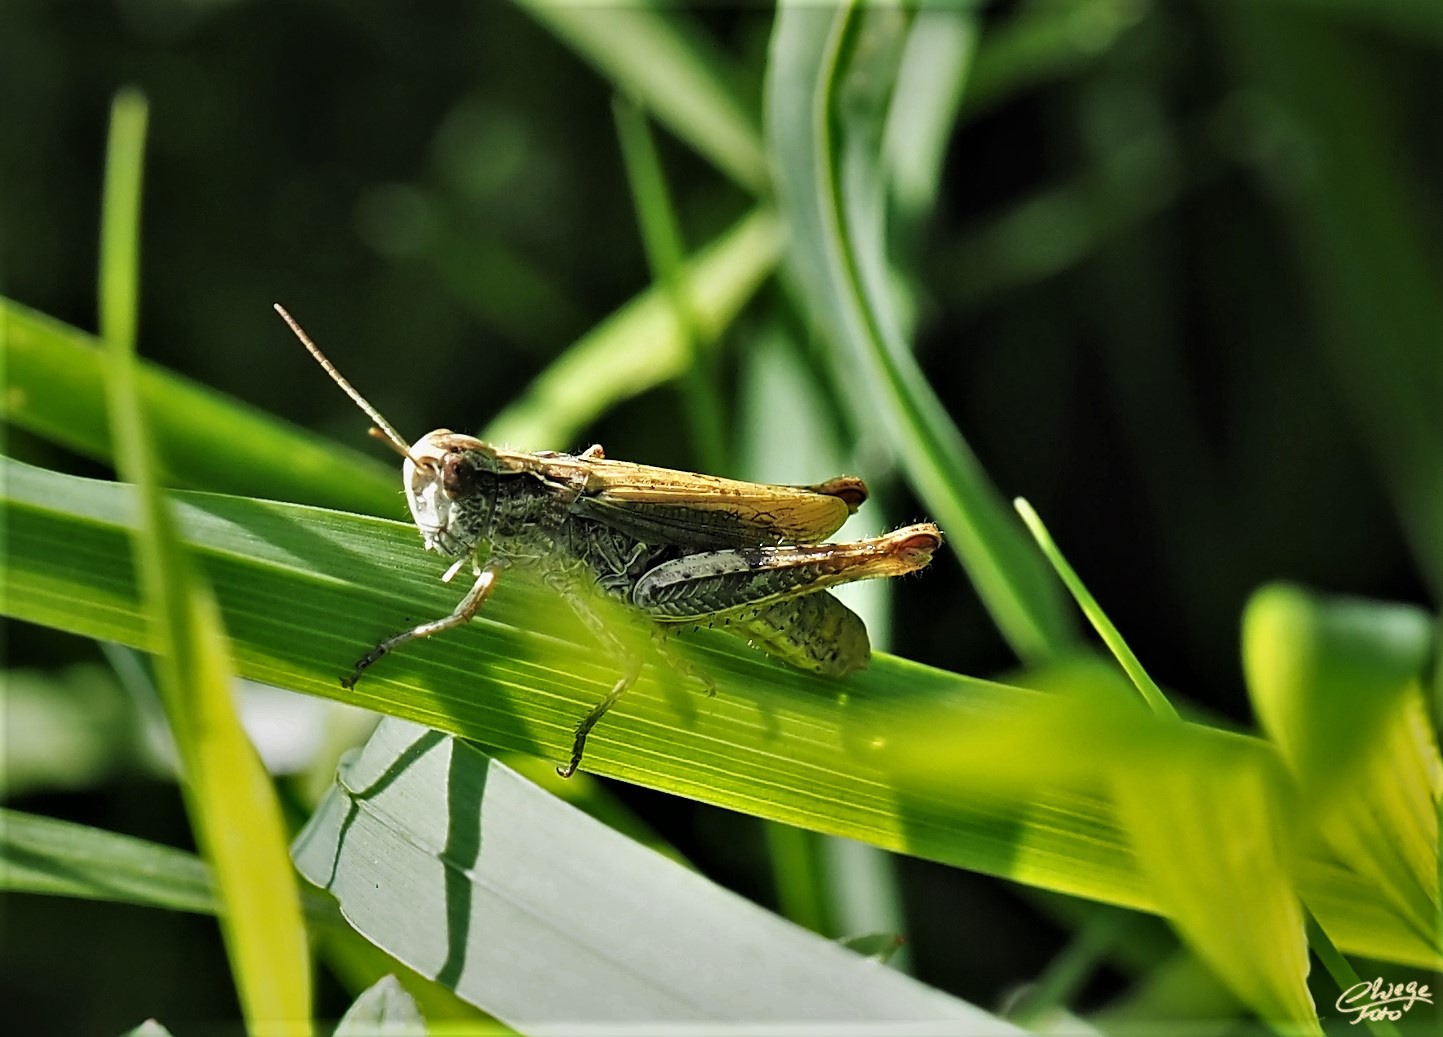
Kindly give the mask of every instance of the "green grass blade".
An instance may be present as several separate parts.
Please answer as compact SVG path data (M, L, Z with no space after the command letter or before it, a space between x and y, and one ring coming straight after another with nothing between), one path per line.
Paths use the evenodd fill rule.
M166 484L281 499L384 515L397 514L397 478L393 467L142 361L139 365L138 389L153 439L159 478ZM100 462L113 461L105 385L105 359L97 338L9 300L0 299L0 362L6 374L6 392L0 395L0 417L24 429ZM294 349L297 377L324 379L278 319L275 323L275 349Z
M209 870L197 856L162 845L67 822L0 808L0 887L8 891L70 896L199 913L215 913L216 905Z
M701 338L701 330L684 286L684 241L653 138L643 112L629 100L617 96L613 102L613 110L632 197L653 281L663 286L675 316L685 357L681 384L685 416L700 470L716 474L729 473L719 381Z
M1025 499L1017 498L1014 505L1040 548L1091 624L1117 660L1151 709L1160 716L1177 717L1176 712L1161 690L1151 678L1119 632L1057 547L1044 523Z
M84 825L0 808L0 888L12 892L65 896L129 904L142 907L215 915L220 910L210 869L199 856L172 847ZM308 920L333 928L344 924L327 897L302 889L302 901Z
M216 877L222 902L221 926L244 1013L250 1025L307 1034L310 1024L309 955L294 872L285 854L285 828L271 781L243 730L231 699L228 651L216 601L190 568L158 481L139 398L135 343L141 167L147 111L138 93L119 94L114 104L108 153L101 248L100 317L109 348L109 403L118 470L136 484L142 518L134 545L147 623L151 627L161 696L182 764L182 787L192 829Z
M679 638L678 650L719 687L714 699L663 670L649 671L591 736L587 769L698 800L1053 890L1143 909L1155 907L1108 801L1087 784L1052 796L979 794L993 782L987 719L1037 707L1038 694L968 679L884 655L842 683L787 669L718 633ZM545 590L517 577L500 586L481 617L464 629L390 656L350 692L337 683L359 653L406 621L448 613L456 601L410 525L292 505L207 494L172 494L179 527L217 593L241 675L410 719L496 747L565 761L574 724L611 687L617 669ZM5 510L8 592L0 604L14 618L153 650L126 547L138 511L131 487L54 474L6 459L0 465ZM1428 965L1443 958L1398 919L1353 872L1327 858L1304 862L1302 885L1310 906L1346 952ZM898 749L950 767L977 756L990 771L976 782L926 781L901 766ZM930 733L934 743L885 741L909 722ZM1012 756L1040 763L1054 750L1027 744Z
M1052 3L1027 5L1018 9L1018 14L983 34L964 100L963 118L975 119L1023 91L1073 75L1102 58L1141 17L1143 9L1129 0L1056 0Z
M851 470L824 388L800 356L780 321L761 331L741 355L738 476L751 481L805 485L821 476ZM905 928L892 859L874 847L846 840L828 839L775 824L768 827L766 840L779 904L786 917L826 935L844 937L869 932L902 932ZM846 604L865 620L874 651L888 649L893 583L878 579L840 588ZM850 519L836 537L842 540L878 534L888 528L884 496ZM893 956L890 964L907 972L911 954L906 948Z
M214 915L220 910L210 869L197 855L166 846L87 826L0 808L0 891L18 893L63 896L128 904L140 907ZM412 996L423 1002L428 1018L475 1018L474 1009L457 1001L453 995L407 970L355 934L341 916L332 897L307 886L301 890L301 903L308 923L315 928L320 954L344 984L359 980L351 989L359 990L385 974L399 971Z
M682 1026L703 1022L792 1023L947 1020L968 1032L1016 1033L1009 1024L790 924L610 830L464 743L412 724L386 721L362 751L344 763L336 787L295 842L296 862L307 877L334 893L351 923L398 958L525 1033L584 1019L590 1025L623 1025L644 1019Z
M970 4L922 6L918 11L906 42L883 133L883 151L891 190L902 219L924 218L936 202L947 150L969 75L980 29Z
M674 133L736 182L759 196L766 192L767 170L756 119L743 104L734 85L742 79L741 73L724 65L714 41L707 40L680 10L661 11L644 4L559 3L554 0L517 0L523 7L612 83L617 90L635 98Z
M654 286L636 297L578 341L488 425L483 435L489 441L531 448L558 448L573 443L584 426L618 402L673 379L685 371L688 357L685 332L662 286ZM771 273L780 255L780 233L774 213L758 208L690 260L685 270L685 292L703 341L714 341Z
M783 216L790 228L788 260L796 274L804 308L830 337L854 422L884 435L931 514L942 525L999 628L1021 658L1041 661L1071 644L1071 625L1061 592L923 376L908 348L891 294L884 237L886 188L879 149L883 120L910 22L901 9L784 3L773 36L768 79L767 128Z

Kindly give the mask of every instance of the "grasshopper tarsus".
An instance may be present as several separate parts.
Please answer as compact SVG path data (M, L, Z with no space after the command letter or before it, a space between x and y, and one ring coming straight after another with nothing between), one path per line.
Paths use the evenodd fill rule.
M558 775L563 778L569 778L576 772L583 756L587 737L594 726L638 679L641 671L641 660L636 657L628 661L627 670L607 695L576 727L570 761L567 766L557 768Z
M354 688L365 671L389 651L390 640L379 645L355 663L351 674L341 679L342 686L348 689Z

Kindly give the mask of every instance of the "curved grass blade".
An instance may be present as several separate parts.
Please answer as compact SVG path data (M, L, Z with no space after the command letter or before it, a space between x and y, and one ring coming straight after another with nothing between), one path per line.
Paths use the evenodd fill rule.
M899 8L782 3L771 45L767 92L767 130L782 214L789 227L789 259L805 309L829 337L854 422L886 437L932 516L942 524L1000 630L1022 659L1040 661L1061 652L1072 640L1071 622L1059 589L921 373L908 348L892 295L884 234L886 189L880 143L886 109L911 22Z

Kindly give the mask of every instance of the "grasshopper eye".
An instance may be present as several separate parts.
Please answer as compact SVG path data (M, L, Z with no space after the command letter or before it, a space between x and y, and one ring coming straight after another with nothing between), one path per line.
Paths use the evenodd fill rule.
M476 492L479 487L478 470L467 458L462 451L447 451L440 465L443 489L449 498L458 499L470 496Z

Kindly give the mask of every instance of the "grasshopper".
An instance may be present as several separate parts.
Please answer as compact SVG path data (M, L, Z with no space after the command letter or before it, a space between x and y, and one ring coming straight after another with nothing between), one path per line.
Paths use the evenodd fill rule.
M942 539L937 525L920 523L852 543L824 543L869 496L863 480L848 475L810 486L765 485L608 459L598 444L576 454L512 451L442 428L410 444L338 371L280 304L275 309L328 375L375 422L370 434L388 442L403 459L403 489L426 549L456 559L441 579L448 582L469 560L476 581L449 615L390 636L361 657L341 683L349 688L382 656L409 642L462 626L476 615L506 568L529 568L558 593L597 638L621 661L623 672L608 694L576 727L570 761L557 772L567 778L579 767L591 729L639 677L643 662L608 628L593 602L597 592L623 602L667 631L710 626L723 628L797 668L840 677L867 665L871 649L862 619L824 589L862 579L903 575L926 567ZM490 548L483 565L479 551L483 542Z

